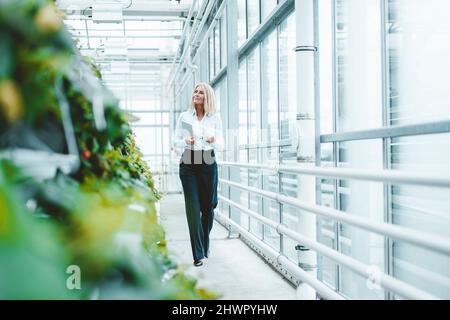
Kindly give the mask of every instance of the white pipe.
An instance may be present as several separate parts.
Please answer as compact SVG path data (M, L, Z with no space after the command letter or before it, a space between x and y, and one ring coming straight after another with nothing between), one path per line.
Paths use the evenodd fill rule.
M248 209L224 197L219 195L220 200L225 202L233 206L263 223L275 228L279 234L285 235L312 249L358 273L368 279L372 279L376 283L408 299L428 299L435 300L439 298L412 286L411 285L385 274L381 271L374 273L376 269L357 260L347 256L311 239L300 234L290 229L286 226L272 221L267 221L267 218L263 217L259 214ZM262 242L259 238L256 240Z
M189 11L188 15L186 19L186 23L183 29L182 35L179 44L180 42L180 50L183 46L183 52L185 47L187 32L188 31L190 24L190 20L192 19L194 11L194 7L197 5L198 0L193 0L193 2ZM170 79L172 77L172 73L176 59L176 56L170 68L170 72L169 77ZM170 87L170 85L168 88L169 91Z
M334 220L345 223L373 232L399 240L405 241L431 250L449 255L450 253L450 239L444 237L409 229L404 227L393 225L383 222L368 221L354 214L349 215L348 213L331 208L307 203L301 200L295 199L269 191L261 190L257 188L245 186L227 180L219 179L219 181L228 185L272 199L281 203L293 206L303 210L323 216Z
M308 114L312 117L297 120L297 125L302 134L299 141L300 148L297 149L297 159L310 159L309 162L305 162L303 166L310 167L315 167L315 162L316 124L314 119L316 118L315 109L316 102L315 95L315 84L316 80L315 67L315 52L311 51L300 51L296 53L296 76L297 80L296 87L296 108L297 114ZM315 47L314 30L314 0L295 0L295 9L296 42L297 46ZM298 177L297 193L303 201L311 203L316 203L316 178L302 175ZM316 239L317 227L316 215L310 214L303 214L299 216L298 229L300 233L306 235L312 239ZM308 271L312 276L317 277L317 254L307 248L304 250L299 250L298 255L299 263L308 267ZM308 297L316 294L307 287L303 288L299 288L299 293L308 298Z
M300 280L306 283L315 289L323 297L329 300L344 300L344 298L317 279L312 277L306 272L300 268L293 262L288 259L284 256L280 254L268 245L263 242L234 221L222 214L216 214L217 218L222 219L225 223L233 226L240 234L246 238L273 260L276 261Z
M447 174L415 173L397 170L379 170L375 169L368 171L369 170L338 168L319 168L321 167L307 168L298 166L278 165L269 165L247 164L231 162L221 162L219 165L268 170L279 172L287 172L299 174L318 176L326 178L348 179L363 180L375 182L398 184L408 184L424 186L450 188L450 176Z
M184 78L180 81L181 85L179 90L176 92L175 96L178 96L182 90L183 90L189 79L188 78L189 74L186 74ZM205 37L199 46L193 58L194 61L197 58L200 53L200 51L205 43L209 37ZM218 10L214 18L216 22L218 18L222 13L226 6L226 1L224 1L221 5L221 6ZM210 26L206 34L210 34L211 30L218 24L213 22Z
M221 5L217 11L215 16L213 20L214 20L209 27L206 33L207 35L211 33L212 29L217 25L217 21L219 17L222 13L226 6L226 1L224 1ZM201 50L205 43L208 39L208 37L205 37L201 42L196 53L194 57L194 61L196 59L198 55L200 50Z
M193 25L189 34L189 37L183 49L183 52L180 58L180 63L177 67L176 70L173 75L170 79L168 83L168 87L170 88L178 76L178 73L181 69L184 64L184 59L186 55L187 51L186 47L189 46L192 40L193 34L194 33L196 29L200 19L199 18L205 9L206 5L210 3L210 2L214 2L214 0L210 0L208 1L204 0L200 9L197 14ZM201 20L203 21L205 18L206 20L205 15L203 15Z
M204 14L201 22L200 25L195 32L194 37L190 40L192 40L192 43L196 43L206 22L212 9L212 8L216 1L214 0L210 0Z

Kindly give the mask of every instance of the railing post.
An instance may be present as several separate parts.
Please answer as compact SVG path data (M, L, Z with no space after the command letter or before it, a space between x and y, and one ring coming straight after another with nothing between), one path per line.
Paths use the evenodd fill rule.
M315 83L315 57L317 50L315 39L314 16L314 0L295 0L296 16L296 49L297 55L296 59L297 65L297 109L298 113L297 118L300 138L299 149L297 152L297 158L303 167L315 167L316 146L315 113L316 96ZM298 190L299 198L310 203L316 204L316 177L310 176L300 175L298 179ZM315 252L301 244L298 248L299 266L314 277L317 277L317 256ZM302 211L299 217L299 233L307 237L312 240L316 240L316 216L308 212ZM302 282L297 289L297 298L304 300L312 300L316 299L316 291L310 286Z

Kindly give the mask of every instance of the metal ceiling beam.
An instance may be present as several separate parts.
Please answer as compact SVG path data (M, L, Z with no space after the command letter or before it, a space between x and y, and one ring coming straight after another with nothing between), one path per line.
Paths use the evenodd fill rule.
M133 2L130 8L123 8L123 14L124 18L127 17L140 16L144 17L149 16L172 17L184 17L188 14L191 4L182 4L166 1L165 2L159 1L151 1L141 2L133 1ZM81 1L59 0L58 3L58 7L68 15L79 15L92 16L92 6L96 1Z
M154 39L158 38L159 39L164 39L169 38L180 39L181 35L169 35L141 36L137 36L127 35L124 37L123 35L119 36L104 34L106 35L78 35L74 34L72 35L78 38L99 39L107 38L110 39L121 39L125 38L130 39ZM105 30L106 33L109 30Z

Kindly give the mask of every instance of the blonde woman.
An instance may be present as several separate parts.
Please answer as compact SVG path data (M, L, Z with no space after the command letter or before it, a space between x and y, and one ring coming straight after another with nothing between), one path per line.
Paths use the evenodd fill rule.
M189 109L181 114L177 122L174 140L175 147L184 149L180 162L180 178L182 183L191 244L194 263L196 267L202 266L204 257L208 258L210 241L209 235L213 225L214 211L218 203L217 196L218 174L217 165L215 159L215 150L220 149L223 141L222 122L219 114L216 109L216 102L213 89L207 83L200 83L195 86Z

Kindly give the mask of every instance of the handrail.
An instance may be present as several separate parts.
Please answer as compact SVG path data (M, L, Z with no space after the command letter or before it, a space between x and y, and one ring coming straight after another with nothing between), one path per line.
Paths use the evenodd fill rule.
M309 274L297 265L282 254L281 254L259 239L251 233L246 230L241 226L234 221L230 219L224 215L219 213L217 216L228 224L232 225L236 229L240 232L241 235L252 240L252 242L278 263L282 265L290 272L300 279L302 281L308 284L319 292L320 295L325 298L331 300L345 300L345 298L327 286L322 282Z
M391 237L391 238L401 240L438 252L450 255L450 239L444 237L409 229L404 227L393 225L383 222L367 221L359 216L327 207L307 203L303 201L268 191L263 190L253 187L246 186L227 180L219 179L219 181L228 185L239 188L243 190L267 197L280 203L290 205L318 215L333 219L333 220L350 224L375 233Z
M450 188L450 175L446 174L418 173L414 173L398 170L387 170L371 169L369 170L341 168L302 167L298 165L282 165L278 164L270 165L264 165L244 163L226 162L222 162L218 165L267 170L278 172L285 172L308 175L317 176L325 178L342 179L352 179L386 183L416 185L445 188Z
M228 199L223 196L219 195L219 198L223 201L258 220L263 223L275 228L278 233L289 237L325 256L347 267L363 276L378 282L382 286L408 299L428 299L435 300L440 298L416 288L405 282L399 280L382 272L380 272L375 274L370 265L362 263L355 259L347 256L328 247L316 241L309 239L290 229L281 223L277 223L266 218Z

